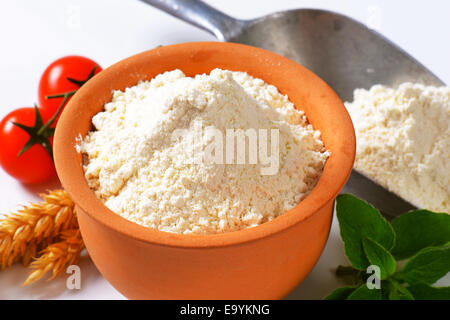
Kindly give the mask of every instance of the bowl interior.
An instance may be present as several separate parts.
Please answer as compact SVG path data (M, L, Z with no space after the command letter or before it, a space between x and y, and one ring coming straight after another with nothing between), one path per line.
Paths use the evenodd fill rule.
M57 126L54 143L56 168L62 184L77 205L95 219L115 230L131 237L164 245L187 247L205 247L229 245L254 240L282 230L300 222L311 215L334 198L343 187L352 169L355 152L355 137L352 122L342 102L330 87L312 72L292 61L266 50L238 44L210 42L187 43L157 48L131 57L121 61L99 73L79 90L70 101L62 114ZM189 235L173 234L147 228L131 222L112 212L101 202L89 188L84 177L81 155L76 152L75 146L80 136L84 137L91 128L91 118L103 109L104 104L112 99L112 90L123 90L127 87L133 86L142 80L148 80L163 72L178 69L182 70L188 77L208 72L216 68L226 69L234 71L244 71L277 87L281 93L286 94L296 107L305 111L309 121L315 128L321 131L325 146L331 153L318 183L311 193L293 209L270 222L256 227L228 233L208 235Z

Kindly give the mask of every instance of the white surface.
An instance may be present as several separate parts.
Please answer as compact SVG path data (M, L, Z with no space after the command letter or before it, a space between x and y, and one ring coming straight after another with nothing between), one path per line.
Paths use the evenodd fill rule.
M105 67L128 56L157 46L189 41L216 40L213 36L135 0L39 0L18 0L12 1L0 0L0 84L2 100L0 104L0 117L17 107L30 106L37 100L37 87L40 76L45 67L56 58L69 54L80 54L94 59ZM256 17L275 11L296 8L322 8L337 11L369 24L406 50L431 70L446 83L450 83L450 43L446 32L450 29L450 1L438 0L398 0L394 1L382 0L257 0L208 0L209 3L233 16L244 18ZM98 272L89 259L85 258L80 264L82 275L82 285L80 290L67 290L65 285L66 275L51 282L41 282L25 288L19 287L29 271L19 265L0 273L0 299L122 299L122 295L112 288ZM333 274L333 268L340 264L347 264L335 219L325 251L312 273L288 298L298 298L319 299L340 285ZM9 212L28 201L38 199L36 194L56 186L55 182L42 186L28 187L21 185L0 170L0 212ZM446 279L442 284L450 285L450 275Z

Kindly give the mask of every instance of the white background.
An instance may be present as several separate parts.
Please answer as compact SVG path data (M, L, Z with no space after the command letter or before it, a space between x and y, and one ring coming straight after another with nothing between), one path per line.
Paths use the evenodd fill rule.
M37 87L40 76L47 65L63 55L78 54L92 58L105 67L126 57L157 46L189 41L214 41L214 37L136 0L16 0L12 1L0 0L0 117L17 107L32 106L37 100ZM278 0L206 0L211 4L237 18L252 18L280 10L298 8L321 8L340 12L368 24L399 45L425 65L446 83L450 83L450 43L449 39L450 23L450 1L441 0ZM20 264L0 273L0 299L120 299L125 298L108 284L88 258L84 258L80 263L82 274L82 290L67 290L65 286L65 275L51 282L41 282L25 288L20 287L28 272ZM326 249L312 273L288 298L297 299L320 299L339 285L333 274L333 268L340 264L347 264L335 219ZM57 182L32 187L21 185L0 170L0 213L10 212L28 201L37 199L37 193L57 186ZM450 278L449 274L441 284L450 285Z

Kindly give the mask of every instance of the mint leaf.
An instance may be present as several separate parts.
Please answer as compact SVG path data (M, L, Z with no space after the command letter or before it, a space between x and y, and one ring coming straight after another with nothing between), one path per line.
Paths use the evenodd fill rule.
M362 242L364 251L371 265L375 265L379 267L381 275L380 274L381 280L385 280L390 276L396 271L396 261L392 255L387 250L377 243L372 240L368 238L363 238Z
M391 253L399 260L411 257L422 249L426 247L443 245L450 241L450 215L443 213L436 213L425 210L418 210L409 212L393 220L392 225L396 234L396 243Z
M419 284L412 286L408 287L408 289L417 301L418 300L450 300L450 287L433 287L423 284Z
M334 290L331 294L324 298L324 300L344 300L357 288L353 287L341 287L343 288L338 288Z
M393 280L390 279L388 282L388 296L389 300L414 300L414 297L408 289L402 286L397 282Z
M400 273L400 277L411 285L418 284L432 284L447 274L450 270L450 247L430 247L422 250L409 260Z
M370 265L362 246L362 238L369 238L376 242L389 251L394 246L395 236L392 226L382 217L378 210L364 201L359 199L352 195L348 194L342 194L337 197L336 201L336 210L340 228L340 233L345 246L345 253L355 269L364 270Z
M382 299L381 290L379 289L369 289L366 284L362 284L347 297L347 300L380 300Z

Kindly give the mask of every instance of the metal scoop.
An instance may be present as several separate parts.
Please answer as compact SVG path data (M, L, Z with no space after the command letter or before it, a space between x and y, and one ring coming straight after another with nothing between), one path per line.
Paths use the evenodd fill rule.
M198 0L140 0L168 13L215 35L218 40L241 43L263 48L277 53L298 62L315 73L327 82L337 93L343 101L352 101L354 88L368 88L375 84L382 84L395 87L401 83L409 81L438 86L445 85L442 81L399 47L378 33L350 18L334 12L312 9L300 9L274 13L263 17L250 20L241 20L233 18ZM368 201L378 208L389 218L415 208L413 206L354 170L344 190Z

